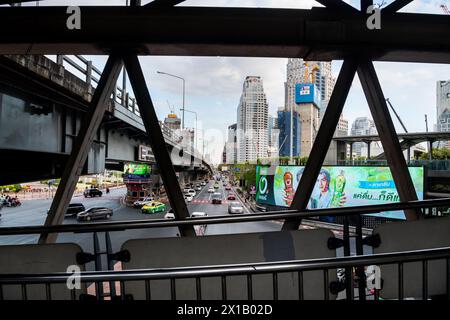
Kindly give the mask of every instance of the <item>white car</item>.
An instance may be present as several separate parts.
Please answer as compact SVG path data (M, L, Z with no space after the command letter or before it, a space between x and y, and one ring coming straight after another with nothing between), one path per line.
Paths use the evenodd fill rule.
M242 205L238 202L231 202L228 207L228 212L231 214L242 214L244 213L244 209Z
M198 186L194 189L197 191L201 191L202 190L201 186Z
M215 189L213 188L209 188L208 191L208 193L214 193L215 191Z
M192 218L198 218L207 217L207 213L205 212L193 212L191 215Z
M140 198L136 201L133 203L133 207L138 208L140 208L146 204L150 202L154 201L153 197L147 197L145 198Z
M193 189L189 189L188 193L187 194L191 195L193 198L196 194L196 191Z
M204 182L201 182L201 186L206 186L206 182L202 181Z
M164 219L166 219L170 220L175 219L175 217L174 213L170 212L168 212L164 215Z
M183 191L183 193L188 193L190 189L188 188L184 188Z
M185 195L185 199L188 203L192 202L193 198L193 196L189 194L187 194Z

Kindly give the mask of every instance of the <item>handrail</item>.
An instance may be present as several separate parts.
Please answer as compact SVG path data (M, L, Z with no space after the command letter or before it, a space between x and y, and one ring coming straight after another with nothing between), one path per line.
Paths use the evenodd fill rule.
M439 207L450 206L450 198L444 198L442 199L435 199L384 204L365 206L346 207L326 209L288 210L267 212L263 214L247 214L243 216L214 216L202 218L190 218L183 220L174 220L168 221L164 219L146 220L135 220L97 223L75 224L71 224L52 226L33 226L0 228L0 236L11 235L39 234L43 232L48 233L80 233L110 231L120 231L134 229L161 228L162 227L176 227L190 225L200 225L234 223L296 218L305 218L325 216L342 216L359 215L383 212L384 211L402 210L433 207Z
M426 249L358 256L286 261L251 263L185 267L140 269L120 271L94 271L80 272L80 282L121 281L128 281L150 279L185 278L225 276L253 274L263 274L277 272L307 271L318 270L326 270L339 268L389 264L446 259L450 258L450 247L443 247L439 248ZM58 272L57 273L35 274L0 274L0 284L27 284L50 283L62 283L67 281L74 274Z

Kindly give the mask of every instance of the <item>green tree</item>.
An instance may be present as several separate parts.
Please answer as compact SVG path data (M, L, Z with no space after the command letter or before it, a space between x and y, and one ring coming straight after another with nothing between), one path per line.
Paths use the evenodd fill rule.
M450 149L444 148L436 148L432 150L432 159L435 160L445 160L450 159ZM419 160L428 160L429 158L429 153L423 153L419 156Z
M249 168L244 174L244 178L247 191L250 190L250 187L255 185L256 183L256 167L254 166L253 168Z

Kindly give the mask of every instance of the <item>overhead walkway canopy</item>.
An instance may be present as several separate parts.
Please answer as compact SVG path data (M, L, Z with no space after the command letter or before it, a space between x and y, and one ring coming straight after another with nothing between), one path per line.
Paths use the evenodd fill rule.
M382 16L382 28L378 30L369 30L366 25L367 15L350 6L341 6L342 1L320 1L328 8L315 8L311 10L262 8L196 7L183 7L183 0L179 6L170 8L157 6L128 7L118 6L81 6L81 30L69 30L66 26L68 15L66 6L56 7L0 7L0 30L10 30L13 25L15 31L3 34L0 40L0 54L79 54L104 55L116 50L126 50L142 55L205 56L276 57L295 57L311 60L325 61L343 59L356 55L379 61L391 61L441 63L450 63L450 28L448 28L450 17L442 15L401 13L384 9Z
M450 140L450 132L417 132L415 133L401 133L397 134L398 138L404 141L409 141L410 145L414 145L422 142L433 141L446 141ZM380 137L377 135L360 135L356 136L349 136L333 137L333 140L337 141L341 141L346 143L363 142L369 142L380 141Z
M411 147L420 143L425 142L429 142L429 147L432 151L432 143L438 141L450 141L450 132L417 132L415 133L403 133L397 134L398 139L401 140L400 144L401 150L408 150L408 159L410 159L409 153ZM376 135L360 135L358 136L352 136L334 137L333 140L336 141L340 141L351 145L357 142L372 143L370 142L381 141L380 136ZM383 152L375 157L375 159L385 159L385 153ZM432 153L429 153L429 159L432 160ZM370 155L370 146L368 149L369 157Z

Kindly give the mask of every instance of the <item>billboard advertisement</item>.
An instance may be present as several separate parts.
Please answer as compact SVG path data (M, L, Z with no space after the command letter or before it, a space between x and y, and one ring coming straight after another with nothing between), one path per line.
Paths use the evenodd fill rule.
M129 179L139 179L148 178L150 177L151 169L150 165L146 164L132 163L126 163L124 166L124 178Z
M321 96L320 91L318 88L316 88L314 84L296 84L295 89L295 100L297 104L304 103L313 103L320 107Z
M145 161L149 162L154 160L154 156L152 152L151 148L143 145L139 145L138 150L138 160L141 161Z
M389 167L359 166L355 167L347 166L324 166L321 170L307 207L311 209L328 208L348 206L358 206L378 204L383 204L400 201L398 193L392 176ZM256 199L258 203L286 207L290 206L304 169L304 166L277 166L274 172L270 175L268 167L258 166L256 170L257 188ZM424 191L424 167L408 167L419 200L423 199ZM403 211L393 211L372 215L396 219L405 219Z

